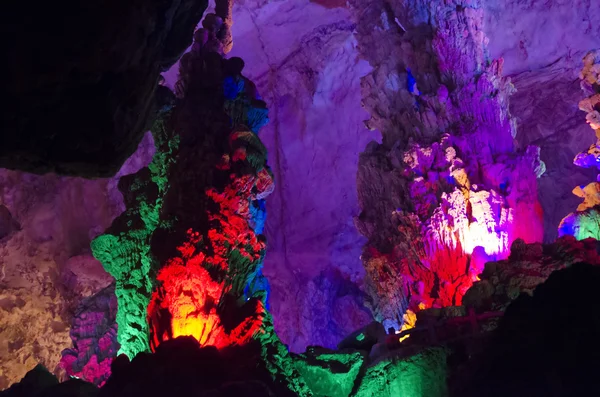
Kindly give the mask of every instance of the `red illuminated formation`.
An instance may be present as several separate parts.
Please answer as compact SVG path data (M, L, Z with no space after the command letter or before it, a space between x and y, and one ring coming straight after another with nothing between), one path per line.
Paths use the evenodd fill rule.
M158 279L162 284L162 288L154 293L148 310L150 319L152 339L151 344L153 350L163 341L182 336L193 336L202 346L211 345L219 348L229 345L247 343L261 325L264 308L261 301L255 300L254 316L247 318L233 330L227 331L220 320L217 305L223 293L224 285L213 280L208 271L201 266L205 256L201 254L191 255L184 259L176 258L160 271ZM189 240L194 240L192 232Z
M160 271L157 278L161 285L153 294L148 310L151 338L150 344L153 351L161 342L181 336L192 336L204 346L211 345L219 348L231 345L247 343L262 325L265 312L264 303L257 299L250 299L241 303L235 303L238 311L245 313L239 321L226 325L221 318L229 303L225 298L228 294L239 300L250 274L255 272L263 257L266 246L264 241L260 240L250 224L252 217L251 208L256 200L268 195L273 189L273 178L263 163L259 171L249 167L248 156L254 153L250 143L256 143L259 139L250 131L236 131L231 134L229 142L232 154L223 154L221 161L215 168L227 176L228 183L221 189L214 187L207 188L205 194L216 206L208 206L208 222L211 226L206 233L207 239L203 238L201 233L192 229L187 230L187 239L177 248L179 256L170 259Z

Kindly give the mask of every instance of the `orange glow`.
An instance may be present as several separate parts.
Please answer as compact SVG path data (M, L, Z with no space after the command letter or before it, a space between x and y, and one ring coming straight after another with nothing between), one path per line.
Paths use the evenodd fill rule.
M153 337L151 342L153 351L163 341L181 336L192 336L203 346L210 345L220 348L230 345L247 343L260 327L265 312L262 303L258 300L246 303L255 306L253 311L254 315L247 318L230 332L226 331L221 323L217 305L224 291L223 284L213 280L207 270L200 266L190 266L189 263L196 257L191 257L186 267L180 258L173 259L159 272L158 280L162 282L161 288L153 294L148 310L149 321ZM170 321L166 324L161 318L166 312Z
M244 162L248 154L245 147L235 140L249 136L254 137L250 132L236 132L231 135L232 153L223 155L217 168L229 179L224 186L206 188L204 194L216 205L207 210L208 223L198 230L188 229L186 238L177 248L179 255L170 259L159 272L157 279L161 283L153 293L147 312L151 336L151 347L153 351L163 341L182 336L192 336L203 346L211 345L220 348L231 345L248 343L261 326L266 310L262 301L257 298L245 300L240 284L244 284L249 276L259 270L266 246L264 240L259 238L249 223L253 218L252 202L269 194L273 189L273 178L266 166L252 172L239 172L236 162ZM227 317L227 329L223 324L223 316Z

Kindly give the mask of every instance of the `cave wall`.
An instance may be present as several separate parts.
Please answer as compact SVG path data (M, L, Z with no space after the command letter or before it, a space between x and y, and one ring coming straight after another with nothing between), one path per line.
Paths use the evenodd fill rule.
M51 172L66 175L91 177L112 177L135 151L158 108L162 105L155 94L160 72L174 64L191 42L191 36L207 5L208 0L130 0L126 1L66 1L58 3L9 1L4 4L0 38L5 60L0 70L5 79L0 89L3 101L0 110L0 167L22 170L40 174Z
M277 332L292 350L301 351L307 343L332 346L345 335L369 321L370 316L361 303L365 296L360 290L364 273L359 256L365 241L356 230L351 219L359 213L355 185L358 156L369 141L379 139L379 133L366 130L362 122L369 117L360 105L360 77L370 72L370 65L360 59L353 36L354 26L344 1L283 0L274 2L250 0L235 5L233 35L237 43L232 54L247 59L245 72L256 84L271 110L271 121L262 134L278 186L268 203L267 235L269 244L264 270L272 285L271 306ZM77 272L83 262L98 270L88 253L89 240L103 231L123 209L115 179L82 180L51 175L35 176L21 172L1 170L2 201L22 230L7 228L11 232L0 241L0 324L22 324L0 338L0 358L20 357L19 367L0 360L0 389L22 376L35 362L42 361L52 370L59 358L60 344L70 344L63 309L75 304L55 291L62 270L69 262ZM511 74L517 91L511 98L511 113L517 118L519 145L537 144L548 170L538 181L540 201L544 209L545 240L552 240L559 221L581 201L571 194L572 187L592 179L594 175L572 165L574 155L588 146L593 136L576 104L582 97L577 76L584 51L595 47L600 25L591 23L600 17L600 7L592 0L539 2L488 0L484 5L491 57L505 56L505 74ZM131 173L147 164L151 150L148 142L130 160ZM32 342L54 326L56 340ZM166 77L169 82L176 73L172 70ZM8 340L24 341L9 346ZM104 280L101 272L95 280Z
M239 42L232 52L250 60L246 72L253 78L271 109L271 122L263 134L278 187L268 203L267 235L270 243L264 269L272 284L271 306L277 329L283 340L296 350L301 350L306 341L329 346L336 339L324 336L337 328L342 336L341 321L334 316L333 325L328 325L321 305L333 303L324 290L340 285L336 268L342 268L341 276L356 273L341 290L351 292L342 299L333 297L333 301L350 302L350 308L360 316L358 321L347 322L346 332L363 319L362 308L354 303L361 294L354 286L361 286L360 247L365 243L349 220L358 214L354 173L357 166L357 156L370 140L379 140L379 132L365 129L362 122L368 116L360 107L359 78L372 69L360 58L350 30L330 29L334 24L347 26L352 20L344 2L316 2L288 0L270 3L247 1L234 7L233 35ZM519 147L538 145L548 170L538 181L539 199L544 210L544 240L553 241L559 221L580 201L571 192L573 186L589 180L589 173L571 165L574 155L587 146L580 134L592 135L576 105L581 94L577 77L583 51L592 47L599 28L591 23L600 12L600 8L591 1L559 2L544 5L527 2L489 0L483 3L485 32L490 39L488 49L492 58L505 57L504 72L512 78L516 91L511 98L511 112L517 121ZM345 88L337 92L334 85L313 85L317 90L309 88L311 81L330 81ZM323 91L336 98L330 106L321 101ZM340 45L330 39L335 36L346 40L347 45ZM309 162L304 153L313 153L320 148L314 160ZM286 134L278 134L277 125L286 126ZM335 170L334 184L329 182L330 168ZM331 266L319 280L314 276Z
M541 147L541 158L546 164L546 172L538 181L539 198L544 211L544 242L552 242L557 236L557 228L560 220L575 208L581 200L570 192L574 186L586 184L595 177L594 171L573 166L573 159L577 153L587 148L594 137L594 133L585 123L585 113L578 110L578 103L584 97L578 76L582 65L581 61L586 52L599 46L600 26L594 22L600 18L600 4L592 0L537 2L533 0L517 1L485 0L485 31L490 39L488 47L492 58L503 57L505 74L510 75L517 90L511 98L511 113L517 118L519 131L517 141L523 147L533 144Z
M70 326L73 314L80 301L110 284L112 279L92 256L89 246L91 239L103 232L124 209L121 193L115 188L119 177L136 171L146 165L155 150L149 133L141 142L136 152L113 178L90 180L74 177L61 177L49 174L42 176L16 171L0 169L0 228L3 232L0 236L0 390L19 380L39 362L56 374L63 373L58 365L62 350L72 346L69 336Z
M307 344L316 344L332 347L350 332L366 324L371 317L362 304L363 297L359 289L364 272L360 262L360 253L364 240L355 229L352 219L358 211L355 177L359 151L376 135L364 128L362 121L367 114L360 108L360 89L356 83L369 69L369 65L357 58L353 24L346 9L338 7L331 8L302 0L262 5L247 2L234 8L233 36L243 38L245 43L233 48L233 54L243 57L250 66L246 71L256 81L259 91L269 105L271 122L264 130L263 140L269 150L271 166L275 173L276 190L267 204L267 225L268 251L264 272L272 284L271 306L278 334L295 351L302 351Z

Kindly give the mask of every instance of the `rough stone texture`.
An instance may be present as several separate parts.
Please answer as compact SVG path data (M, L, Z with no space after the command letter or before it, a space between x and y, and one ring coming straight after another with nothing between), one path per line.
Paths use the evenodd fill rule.
M255 84L242 75L244 61L240 58L224 59L228 26L224 15L208 14L195 34L191 51L182 57L175 92L170 106L165 108L152 129L157 150L150 165L119 181L119 188L125 196L126 208L105 233L92 241L92 251L116 280L118 339L120 351L135 362L150 350L160 356L162 346L181 336L191 336L204 346L223 349L234 347L241 353L246 348L261 354L261 358L236 357L239 366L262 366L277 381L297 394L309 396L310 392L293 366L288 353L274 332L270 316L265 307L268 293L268 283L260 272L266 248L264 235L265 198L274 190L273 177L267 165L267 152L257 133L268 121L266 104L257 95ZM110 380L103 391L112 389Z
M233 35L238 44L231 55L241 55L247 62L245 72L255 83L271 109L271 122L262 133L279 187L270 198L266 233L270 242L264 270L272 282L271 304L277 331L293 350L302 351L309 342L333 347L346 335L370 321L370 316L361 306L364 297L357 287L364 272L359 257L364 240L355 229L350 218L358 214L355 177L359 153L377 134L365 130L361 121L369 116L360 107L360 77L369 72L369 63L359 60L350 15L343 2L335 0L287 0L272 2L248 0L234 7ZM593 174L574 166L571 161L576 153L587 148L594 134L585 124L585 115L577 109L577 102L583 98L577 79L582 54L596 45L600 7L594 0L560 1L547 2L487 0L485 4L485 32L490 39L489 47L492 57L506 56L505 74L519 73L512 79L518 91L511 97L511 111L518 121L517 140L522 148L534 143L542 148L541 157L548 169L538 182L541 203L544 208L545 240L552 241L559 220L575 208L580 199L571 194L572 187L593 180ZM116 187L117 179L109 180L109 194L102 188L85 188L71 200L64 192L78 189L62 185L50 194L38 185L53 184L57 177L48 175L42 178L26 176L11 179L2 187L14 189L14 183L32 187L22 202L42 203L51 199L53 208L63 201L65 208L76 209L76 219L84 223L93 218L93 211L79 212L80 207L101 208L106 205L124 207ZM50 46L40 38L56 33L56 20L45 19L37 25L48 29L18 48L23 54L35 45L44 46L48 52L59 53L57 45L77 44L71 31L67 31L68 40L56 41ZM45 244L57 244L62 240L75 247L87 247L87 229L83 232L74 232ZM111 221L113 214L104 221L89 221L95 236ZM20 257L4 263L28 262L29 255L22 249L14 257ZM48 221L63 226L74 221L62 214L59 219ZM18 222L24 221L9 204L3 202ZM68 252L71 257L71 249L51 248L52 253ZM23 230L27 233L33 222L24 222ZM2 284L0 294L13 293ZM43 261L34 258L31 262L42 266ZM101 198L110 204L93 204ZM91 52L97 50L84 42ZM50 11L61 10L54 4ZM5 33L8 41L15 37ZM82 125L91 125L87 118Z
M518 122L517 141L522 148L533 143L541 148L541 159L546 163L547 171L538 182L538 191L544 214L544 241L550 244L557 236L557 228L561 219L574 209L579 201L571 192L574 186L587 184L593 177L592 172L575 167L572 163L575 154L587 148L594 135L584 124L585 115L577 109L577 103L583 98L578 79L582 57L588 51L598 47L597 39L600 35L600 26L596 23L600 18L600 3L592 0L537 2L533 0L516 1L486 0L484 30L490 39L488 48L493 59L503 57L505 74L511 75L517 91L511 98L511 112Z
M599 349L600 318L597 308L600 302L597 286L600 281L600 268L596 265L579 263L555 272L533 291L533 296L524 293L510 305L481 355L472 358L469 364L471 375L453 395L469 397L482 396L498 397L503 396L528 397L556 396L561 397L587 395L591 391L600 389L600 380L597 374L600 369L596 356Z
M503 78L501 61L492 61L487 56L486 45L488 40L482 30L484 11L479 1L455 1L409 2L351 2L357 25L357 34L361 55L370 62L375 70L361 79L363 104L372 115L365 125L382 133L382 144L371 143L361 155L357 185L362 211L356 222L359 230L369 239L362 258L369 277L369 288L373 301L372 307L377 319L399 327L406 309L459 305L462 296L473 280L479 264L470 259L477 246L484 257L506 257L510 242L519 237L531 242L542 240L542 216L537 198L536 177L544 173L544 164L539 162L539 150L533 146L521 151L516 150L513 140L518 131L508 109L508 100L513 91L510 81Z
M590 145L588 149L578 153L573 162L577 167L600 170L600 49L587 53L583 60L584 65L580 75L582 90L587 97L579 101L579 109L586 113L586 121L595 133L597 141ZM593 238L600 239L600 218L599 214L600 204L600 176L596 176L596 181L575 187L572 194L584 199L579 205L575 211L563 218L558 228L559 235L571 235L579 239Z
M411 395L427 397L443 397L447 395L446 378L446 350L437 348L423 351L409 358L397 359L392 358L380 361L370 366L365 370L354 395L358 397L377 396L396 396Z
M541 71L561 58L565 57L574 59L578 64L573 66L578 71L580 67L578 53L582 54L598 46L597 38L600 37L600 26L596 23L600 18L600 4L594 0L556 0L545 2L533 0L486 0L484 5L485 9L485 18L484 31L490 39L489 50L493 58L503 57L505 61L505 72L510 75L527 71Z
M511 98L511 112L517 117L518 127L517 141L520 147L535 145L541 147L540 158L546 165L546 171L538 181L539 199L544 212L544 242L551 243L557 236L557 229L561 219L574 209L581 200L571 192L574 186L585 185L595 178L594 170L580 168L573 165L573 160L578 152L588 147L594 138L594 132L585 124L585 114L578 110L577 104L584 98L578 77L583 54L579 53L564 57L548 66L537 70L523 72L511 77L517 90Z
M8 389L0 393L0 396L5 397L59 396L80 397L95 397L98 393L98 389L92 384L75 379L60 383L58 379L40 364L27 373L19 383L15 383Z
M593 239L578 241L573 236L564 236L552 244L544 245L538 243L528 244L521 240L514 241L511 247L511 255L505 260L487 263L480 277L481 281L476 282L466 293L462 303L479 311L505 311L509 304L524 293L531 296L537 286L545 282L552 273L571 266L576 263L583 262L600 265L599 242ZM488 327L493 328L497 325L493 321Z
M148 160L154 150L151 137L147 137L140 145L137 154L129 159L114 179L87 180L51 175L39 176L16 171L0 170L0 203L10 214L13 224L10 233L0 240L0 335L0 390L23 377L27 371L40 362L51 371L62 376L62 370L57 366L61 350L70 347L69 330L72 316L82 297L89 296L110 283L112 279L103 269L101 264L91 256L89 249L90 240L104 230L123 209L122 197L114 187L119 176L135 171Z
M117 302L114 283L83 300L76 309L71 324L70 336L73 342L73 348L67 349L62 352L61 367L65 369L67 375L88 381L97 386L103 385L110 375L110 367L112 360L116 357L119 346L117 342L117 327L116 322Z
M332 347L347 334L370 321L368 314L361 309L362 294L356 286L361 284L360 247L365 243L349 219L359 213L356 195L355 174L358 154L379 134L362 129L362 121L369 116L360 107L359 77L371 71L367 62L360 60L352 30L334 27L351 25L352 20L344 2L293 0L266 2L250 0L234 6L233 36L241 44L234 48L232 55L239 55L249 62L244 72L252 78L271 109L271 122L261 135L269 151L271 163L278 185L268 204L269 213L266 230L269 242L264 271L271 281L271 307L278 332L293 351L301 351L309 342ZM579 137L585 130L583 116L575 106L581 94L576 78L580 60L578 53L591 48L598 26L592 23L600 8L590 0L572 2L556 1L544 5L529 1L509 2L493 0L484 2L484 31L490 39L489 47L492 58L506 57L505 74L521 73L513 81L518 91L511 97L511 111L518 123L517 142L522 149L533 143L542 147L541 157L549 170L538 181L541 203L544 209L544 233L547 242L554 238L559 221L576 205L578 199L570 193L573 186L589 180L587 174L572 165L572 156L587 146ZM166 77L171 84L177 79L175 67ZM567 59L558 67L551 64L560 57ZM546 41L546 37L557 37L559 45ZM318 288L321 286L334 287L332 292Z
M37 173L54 172L71 175L112 177L135 150L156 108L155 92L160 72L172 65L191 42L192 32L207 5L207 0L164 1L160 0L106 1L93 0L84 3L68 1L57 4L46 3L36 4L34 13L31 4L15 1L6 4L3 11L5 20L1 32L4 59L2 71L5 80L0 95L2 99L0 118L0 166Z
M314 395L321 397L348 397L352 391L356 380L365 361L365 357L364 352L354 351L350 350L346 351L332 351L325 349L310 348L304 353L294 357L294 364L307 383Z
M237 347L219 350L213 347L201 348L196 340L190 337L182 337L166 342L160 346L155 354L144 353L130 362L123 356L119 357L113 365L113 375L101 390L99 396L113 397L162 396L171 394L225 397L232 396L254 396L261 397L280 396L295 396L279 383L271 379L269 372L262 366L257 364L259 353L254 346ZM153 377L147 377L150 372Z
M23 380L6 391L0 393L2 397L66 396L73 397L129 397L178 395L205 397L227 397L242 396L271 397L276 396L291 397L296 395L285 389L280 382L273 380L264 366L256 366L256 360L261 352L256 346L218 350L213 347L201 348L195 339L188 337L169 341L159 348L155 354L141 354L130 362L125 355L117 357L112 366L113 374L105 386L99 389L92 384L78 380L71 380L59 384L57 379L40 366L27 373Z

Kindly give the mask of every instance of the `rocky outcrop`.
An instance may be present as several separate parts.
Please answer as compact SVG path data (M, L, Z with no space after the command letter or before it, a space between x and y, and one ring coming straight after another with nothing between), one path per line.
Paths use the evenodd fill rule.
M0 200L3 216L3 230L8 232L0 241L0 321L0 390L20 379L39 362L62 379L64 372L58 364L61 350L71 347L69 332L73 315L83 298L91 296L111 283L113 279L92 255L89 249L90 240L102 232L123 209L122 197L115 187L120 176L136 171L148 163L154 150L152 139L147 134L134 154L113 179L84 180L80 178L51 175L39 176L18 171L0 170Z
M512 76L512 80L517 90L511 97L510 110L517 120L519 132L515 138L520 148L532 145L540 146L540 157L546 166L546 171L538 181L538 197L544 213L544 243L552 243L557 239L559 222L578 205L581 199L571 193L573 186L584 186L594 179L596 174L592 168L584 169L573 165L573 159L577 153L588 146L586 143L593 139L593 133L585 123L585 115L576 107L582 96L578 76L583 53L572 53L541 69L529 70ZM505 66L510 67L505 60Z
M269 105L271 122L261 131L261 138L270 153L270 164L278 183L267 204L269 215L265 232L269 242L264 271L271 284L271 309L278 333L293 351L302 352L308 343L333 347L347 334L372 320L363 303L365 294L360 290L364 273L359 256L364 240L350 220L360 212L355 191L357 156L378 133L365 130L362 122L368 115L361 109L360 78L371 70L368 62L360 58L353 31L354 24L345 2L329 1L287 0L274 3L247 0L234 6L233 36L244 44L235 46L231 54L246 59L245 74L255 82L260 93ZM579 137L586 127L576 105L581 91L575 81L581 52L593 47L593 33L599 28L593 24L600 9L591 0L579 0L567 4L556 2L541 4L529 1L510 2L491 0L484 3L484 31L490 39L489 49L493 58L505 57L504 73L517 74L512 80L518 91L511 96L510 109L518 124L517 141L521 149L534 144L541 147L540 156L549 170L538 180L539 197L544 211L544 233L546 242L555 241L557 223L577 205L577 197L570 194L572 187L590 181L590 173L572 166L572 159L585 145ZM175 67L166 77L168 84L174 84L177 72ZM545 37L553 37L559 45L549 44ZM377 82L384 87L386 79Z
M348 350L349 351L332 351L311 347L304 353L294 358L294 364L315 396L331 396L348 397L354 389L354 384L365 361L364 352Z
M523 294L510 305L482 353L472 358L469 364L470 377L465 378L463 384L451 395L460 396L532 396L539 397L551 395L563 397L588 394L590 390L598 390L600 383L596 375L599 368L595 355L600 348L598 338L600 320L596 309L600 303L597 286L600 281L600 268L596 265L578 263L552 273L546 281L535 288L532 294Z
M109 377L112 360L116 357L119 346L117 342L117 326L116 322L117 304L114 283L90 297L84 299L78 307L73 316L70 333L74 348L63 350L60 364L69 376L87 380L97 386L102 386Z
M19 382L14 384L8 389L0 393L4 397L41 396L46 396L67 395L73 397L96 397L98 393L98 389L93 384L77 379L72 379L62 383L42 365L38 365L27 373Z
M269 218L264 232L270 242L263 273L271 280L270 307L279 336L295 351L302 351L310 343L333 347L347 334L372 320L363 305L364 293L360 289L364 273L359 256L364 241L350 221L359 211L355 190L357 155L375 135L361 127L366 115L360 106L359 78L370 70L368 62L359 59L350 13L344 2L296 0L267 2L248 0L234 6L233 36L244 43L230 53L248 61L243 73L254 81L271 110L271 123L261 130L261 138L270 153L270 164L279 184L267 204ZM591 48L598 26L590 22L596 19L600 8L589 0L561 3L511 2L492 0L485 2L485 32L490 39L489 48L493 57L505 56L504 72L519 73L512 81L518 90L511 98L511 113L518 118L519 132L516 137L521 148L538 144L548 170L537 183L544 212L546 241L553 241L558 221L577 205L578 198L569 193L573 186L584 185L593 178L593 170L572 167L572 158L590 142L583 134L592 134L576 107L581 95L574 70L579 68L580 52ZM95 274L103 272L97 261L84 251L90 239L103 231L124 206L116 187L118 179L86 181L49 175L38 177L7 170L1 185L6 193L2 202L20 227L0 215L0 232L8 230L3 260L7 282L1 284L0 293L43 303L43 310L10 310L11 314L0 318L10 322L28 335L22 348L9 354L1 354L0 388L20 378L37 360L30 359L18 365L24 356L36 357L31 340L43 341L51 321L62 322L61 346L49 351L50 343L35 348L39 357L54 357L49 361L42 360L52 370L59 358L58 351L69 346L68 333L70 314L64 318L52 315L61 304L61 294L49 299L58 284L49 275L58 272L70 290L78 290L67 299L66 306L72 311L82 297L101 287ZM78 44L69 32L69 41L54 40L52 60L62 46ZM39 37L21 48L23 53L40 44ZM24 278L13 272L18 265L20 271L41 276ZM56 26L49 26L42 37L57 34ZM484 255L474 259L480 264L490 259ZM73 257L63 274L64 260ZM423 88L414 69L419 91ZM8 342L9 335L1 334L0 339ZM129 161L139 161L142 157L135 155ZM384 86L386 78L376 83ZM145 139L153 146L149 134ZM6 198L13 193L17 199Z
M483 271L479 276L480 281L475 282L463 297L463 305L474 308L479 312L493 311L504 311L516 299L522 294L532 295L537 286L545 282L552 273L569 267L577 263L583 262L600 265L599 244L597 240L589 239L578 241L573 236L566 236L558 239L555 243L544 245L538 243L527 244L522 240L516 240L512 243L510 256L506 260L487 262ZM491 322L490 327L495 327L497 323Z
M486 0L484 4L485 12L484 32L490 39L488 47L492 58L503 58L505 62L505 71L508 75L535 74L540 76L540 88L547 79L545 71L560 59L571 59L577 61L579 57L597 46L597 39L600 35L600 26L594 22L600 19L600 6L593 0L554 1L543 3L532 0L507 1L503 0ZM571 76L571 72L579 70L579 65L568 65L562 76L555 76L553 80L561 84L564 76ZM537 120L543 124L547 117L554 117L544 111L539 114ZM522 112L526 113L536 109L519 109L515 106L513 115L517 116ZM535 134L540 131L519 129L519 135ZM563 113L563 120L568 120L574 113ZM559 85L552 90L557 93L563 91ZM540 103L544 103L544 98L540 98Z
M487 39L482 30L484 12L479 2L435 2L420 4L351 2L357 21L357 34L360 52L375 70L362 79L363 104L372 115L365 125L382 133L382 144L371 143L361 155L357 185L362 211L356 222L360 232L369 239L362 256L369 278L369 287L373 300L373 310L377 317L398 328L406 309L416 310L423 307L458 305L486 259L506 257L511 242L519 237L532 242L542 240L542 216L536 193L536 180L544 171L544 164L539 161L539 148L531 147L521 153L515 146L516 124L509 111L508 100L513 91L510 81L502 78L502 61L489 61L486 50Z
M110 2L94 1L84 3L36 4L34 11L29 3L11 2L4 10L5 19L12 22L3 27L2 42L4 50L2 97L0 149L0 167L16 169L38 173L52 172L90 177L112 177L137 147L161 101L156 91L160 72L173 65L190 44L193 31L207 5L206 0L163 1Z
M192 336L202 345L224 349L230 346L249 346L262 356L261 363L274 379L300 395L311 395L290 362L287 352L274 333L271 320L266 308L268 284L260 271L266 247L264 236L265 199L273 190L273 179L267 163L267 153L257 134L268 121L266 104L258 96L254 84L242 75L244 63L240 58L223 58L227 48L225 15L208 14L195 34L192 49L180 61L180 78L175 86L176 98L156 122L153 131L157 151L151 164L134 175L120 180L120 187L125 196L127 209L106 232L91 243L94 254L116 279L118 339L120 351L130 358L139 357L149 351L158 352L162 345L181 336Z

